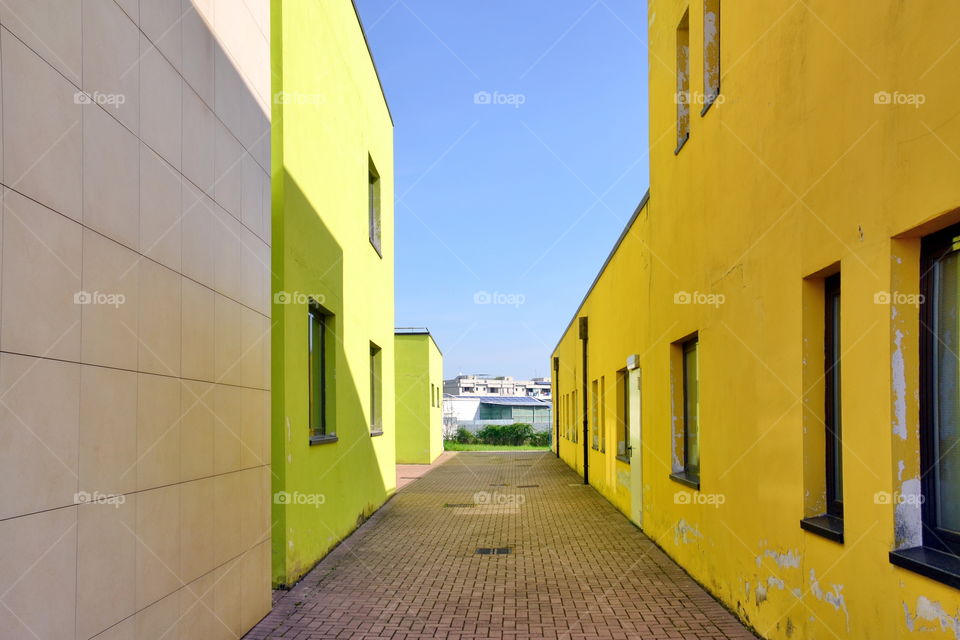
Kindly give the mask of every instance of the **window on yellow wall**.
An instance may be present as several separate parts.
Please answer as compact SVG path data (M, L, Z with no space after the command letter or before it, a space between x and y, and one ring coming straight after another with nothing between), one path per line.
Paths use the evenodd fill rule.
M720 91L720 4L721 0L704 0L703 27L703 65L704 105L700 115L704 115L719 95Z
M683 343L683 363L682 367L683 385L682 389L683 397L683 421L684 449L683 454L684 472L689 480L699 483L700 473L699 387L698 339L695 337Z
M594 450L599 449L599 397L599 384L598 380L593 380L591 384L590 403L590 423L591 445Z
M606 408L605 377L601 375L599 387L599 431L600 451L605 453L606 447Z
M625 460L629 460L629 447L630 437L629 430L630 410L629 385L629 375L627 369L621 369L617 374L617 417L616 421L617 431L617 456Z
M582 408L577 400L577 390L573 389L573 441L576 442L580 440L580 423L582 420L580 412Z
M677 109L677 145L676 152L678 153L690 135L690 90L689 27L689 11L685 11L677 29L676 42L676 74L677 82L675 98Z

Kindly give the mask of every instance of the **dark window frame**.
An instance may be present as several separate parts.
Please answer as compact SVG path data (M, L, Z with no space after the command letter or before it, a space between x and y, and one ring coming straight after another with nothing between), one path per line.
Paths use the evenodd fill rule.
M630 371L627 367L617 371L619 393L621 394L618 420L618 424L620 431L618 434L618 445L622 435L623 449L623 453L620 453L618 446L617 457L620 461L630 464L632 450L630 444Z
M325 309L316 300L309 300L308 305L308 333L307 337L308 357L307 369L308 401L308 430L310 445L337 441L336 433L329 430L330 395L328 368L330 367L329 338L333 329L334 315Z
M938 494L936 446L939 433L936 417L937 380L935 350L938 339L936 331L937 275L937 263L946 256L959 250L954 248L954 238L960 237L960 225L955 225L922 239L921 251L921 291L922 295L920 307L920 404L919 419L922 505L921 509L923 526L922 541L923 547L960 557L960 533L940 528L937 515Z
M842 406L840 353L841 335L840 324L842 315L841 276L837 273L824 279L824 416L825 438L826 502L826 514L838 518L843 518L842 418Z

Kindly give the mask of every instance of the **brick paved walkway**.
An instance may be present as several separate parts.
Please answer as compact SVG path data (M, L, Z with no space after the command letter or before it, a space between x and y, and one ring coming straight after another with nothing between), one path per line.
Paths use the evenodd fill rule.
M460 453L404 489L276 603L274 610L246 636L251 639L390 638L555 638L571 640L590 638L755 638L593 489L583 486L573 472L550 453ZM443 506L474 503L476 492L497 493L507 503L472 506ZM477 555L479 547L511 547L510 555Z

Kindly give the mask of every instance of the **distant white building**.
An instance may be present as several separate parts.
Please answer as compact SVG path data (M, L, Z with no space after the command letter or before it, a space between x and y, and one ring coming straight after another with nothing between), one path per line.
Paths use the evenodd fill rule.
M526 396L515 396L487 395L483 396L469 395L444 395L443 408L445 435L450 436L461 426L471 431L476 431L490 424L505 425L515 423L524 423L532 425L536 431L550 430L552 418L552 405L550 401Z
M540 399L549 402L551 398L551 382L549 378L536 378L525 380L517 380L509 376L491 376L483 374L473 374L471 375L459 375L452 379L444 380L444 394L450 396L487 397L491 396L512 397L527 397Z

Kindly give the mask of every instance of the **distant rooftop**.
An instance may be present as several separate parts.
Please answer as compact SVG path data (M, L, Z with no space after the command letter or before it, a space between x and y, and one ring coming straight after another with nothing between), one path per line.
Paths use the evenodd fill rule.
M395 330L395 334L402 334L421 335L425 334L428 335L431 333L427 327L396 327Z

